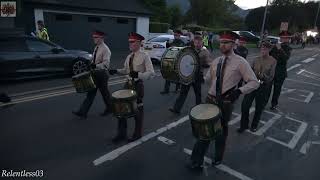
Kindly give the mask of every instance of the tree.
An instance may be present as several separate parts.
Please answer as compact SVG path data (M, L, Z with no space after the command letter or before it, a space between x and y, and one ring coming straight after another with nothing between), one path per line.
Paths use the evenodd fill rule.
M177 28L180 24L181 26L181 24L183 20L183 16L180 8L178 5L174 5L168 8L169 19L168 23L171 24L172 28Z

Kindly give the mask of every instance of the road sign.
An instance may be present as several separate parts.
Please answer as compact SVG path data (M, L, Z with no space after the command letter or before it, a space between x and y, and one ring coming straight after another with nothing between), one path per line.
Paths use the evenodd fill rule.
M1 1L1 17L16 17L16 2L14 1Z

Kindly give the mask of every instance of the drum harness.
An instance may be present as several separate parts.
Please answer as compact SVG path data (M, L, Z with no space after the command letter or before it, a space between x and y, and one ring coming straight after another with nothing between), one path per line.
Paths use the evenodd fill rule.
M132 77L129 79L128 80L129 88L133 90L136 90L136 86L135 88L136 84L134 83L140 83L137 81L141 81L142 80L134 81L136 80ZM130 73L134 72L133 66L133 62L135 54L134 53L130 56L129 63L129 74L132 74ZM137 106L139 107L143 107L143 103L141 102L136 102L138 103Z

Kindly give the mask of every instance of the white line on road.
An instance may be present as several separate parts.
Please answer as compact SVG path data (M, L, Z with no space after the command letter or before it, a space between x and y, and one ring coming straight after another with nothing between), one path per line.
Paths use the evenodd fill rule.
M157 139L161 142L165 143L163 144L171 145L175 143L175 142L169 139L162 136L159 136Z
M318 56L320 54L316 54L312 56L314 58Z
M302 61L303 63L307 63L311 62L315 60L315 58L308 58Z
M253 180L253 179L235 170L234 170L227 166L222 164L221 164L217 166L215 166L215 167L220 170L225 172L239 179L244 180ZM212 160L210 158L206 157L205 156L204 161L207 163L211 165L212 164ZM192 153L192 151L188 149L184 148L184 152L189 155L193 154Z
M288 78L286 80L299 83L304 84L312 85L315 86L320 87L320 84L317 84L303 81L296 80Z
M228 125L230 125L230 126L235 124L241 120L241 114L235 113L232 114L237 115L237 117L230 121L229 121ZM250 114L255 111L255 107L251 107L249 111L249 115Z
M301 64L298 64L294 65L288 68L287 71L290 71L296 68L301 66Z
M120 147L100 157L93 161L93 163L96 167L97 166L107 161L111 161L115 159L121 155L137 146L142 144L147 141L161 134L166 131L179 125L189 120L189 116L186 116L182 118L159 129L144 136L140 139L136 141Z

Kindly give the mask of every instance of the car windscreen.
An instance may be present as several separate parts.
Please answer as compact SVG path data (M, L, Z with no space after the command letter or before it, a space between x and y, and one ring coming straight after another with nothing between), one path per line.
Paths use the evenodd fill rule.
M171 38L165 37L156 37L151 39L147 42L165 42L169 40Z

